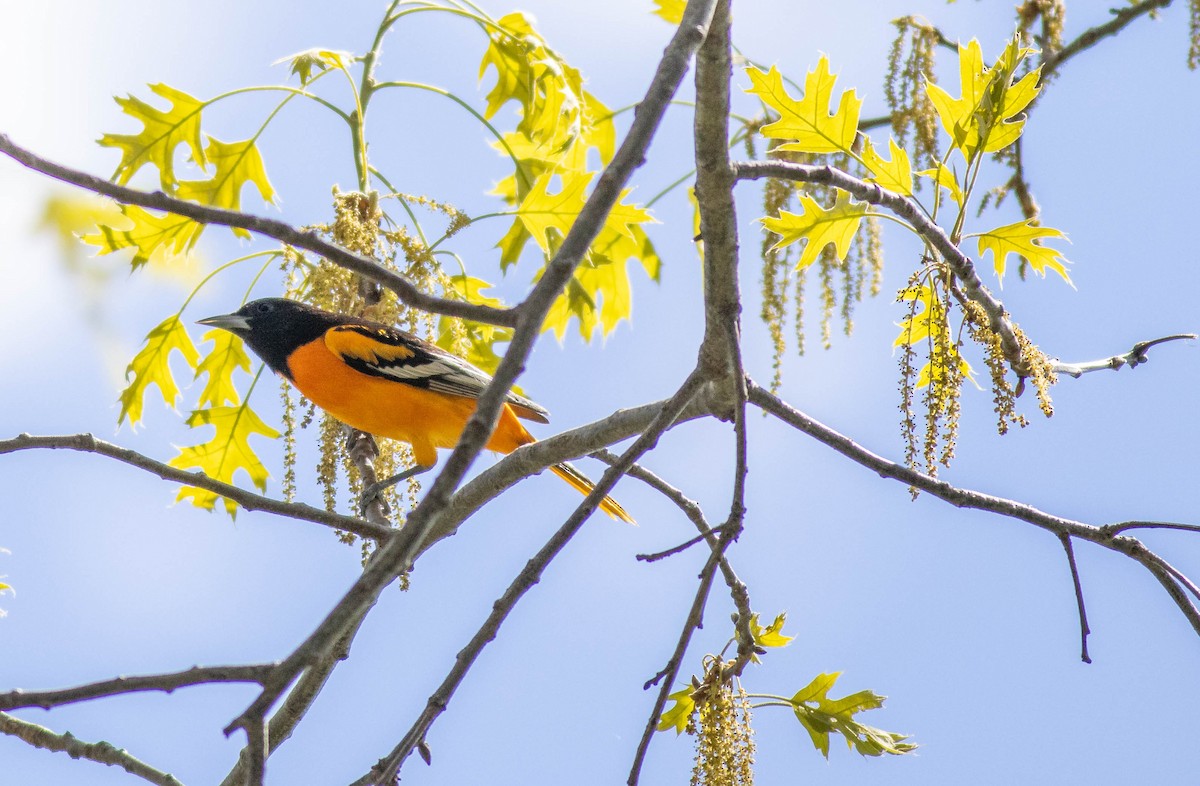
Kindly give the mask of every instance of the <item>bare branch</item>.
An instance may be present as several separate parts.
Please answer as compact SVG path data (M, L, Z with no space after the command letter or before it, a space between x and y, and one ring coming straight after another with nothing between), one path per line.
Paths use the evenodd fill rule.
M726 524L713 528L705 529L698 535L681 544L665 550L653 553L640 553L635 555L635 560L651 563L679 554L700 543L723 534L726 529Z
M0 151L27 167L59 180L114 199L119 202L172 213L206 224L241 228L317 254L337 265L377 282L392 291L406 304L428 311L496 325L515 326L518 317L513 309L501 309L438 297L422 291L402 276L380 265L369 257L349 251L324 239L315 232L298 229L282 221L204 205L175 198L158 191L147 192L119 185L95 176L45 159L13 143L6 134L0 134Z
M396 747L354 785L390 786L395 780L402 765L411 753L424 739L433 722L446 710L451 699L473 664L487 644L495 638L502 624L516 604L532 586L538 582L546 567L576 534L614 484L640 456L655 446L660 436L673 424L705 381L698 368L692 372L677 392L663 407L647 429L604 474L593 491L529 562L504 593L493 605L492 612L464 649L457 654L454 665L441 684L428 700L425 709Z
M1052 515L1024 503L958 487L887 460L858 445L848 438L789 406L769 392L750 381L750 401L776 417L883 477L894 479L959 507L987 511L1026 522L1062 537L1068 536L1094 543L1127 556L1147 568L1163 586L1196 633L1200 636L1200 612L1188 597L1181 583L1200 598L1200 590L1181 573L1151 551L1140 541L1131 537L1111 534L1107 529Z
M275 664L258 664L256 665L204 667L196 666L186 670L172 673L128 677L124 676L70 688L44 691L25 691L19 689L0 694L0 711L31 707L47 709L72 703L131 693L149 691L159 691L170 693L181 687L209 684L251 682L260 684Z
M1198 338L1197 334L1191 333L1181 333L1136 343L1129 352L1102 359L1078 363L1065 363L1055 360L1052 365L1056 373L1065 374L1078 378L1086 373L1101 370L1118 370L1127 365L1132 369L1148 361L1147 351L1156 345L1179 340L1194 340Z
M1086 610L1078 568L1071 538L1067 535L1060 535L1060 539L1065 550L1073 582L1080 623L1081 647L1081 660L1087 664L1092 662L1088 652L1088 637L1091 631L1087 619Z
M78 739L68 732L60 734L40 725L21 720L7 713L0 712L0 732L17 738L35 747L51 751L65 753L75 759L83 758L98 763L122 768L127 772L157 786L182 786L181 782L171 775L155 768L136 758L123 749L117 748L107 742L88 743Z
M188 472L150 458L134 451L100 440L89 434L35 436L23 433L12 439L0 441L0 455L28 449L65 449L102 455L149 472L167 480L201 488L231 499L247 510L259 510L290 518L309 521L353 533L362 537L378 541L386 540L393 532L390 528L360 519L329 512L304 504L287 502L260 495L214 479L198 471Z

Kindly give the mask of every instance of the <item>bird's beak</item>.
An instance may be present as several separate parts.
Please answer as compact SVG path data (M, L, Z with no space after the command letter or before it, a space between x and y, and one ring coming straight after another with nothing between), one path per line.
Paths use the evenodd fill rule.
M250 327L248 319L246 317L236 313L214 316L196 321L199 324L226 330L235 333L249 331Z

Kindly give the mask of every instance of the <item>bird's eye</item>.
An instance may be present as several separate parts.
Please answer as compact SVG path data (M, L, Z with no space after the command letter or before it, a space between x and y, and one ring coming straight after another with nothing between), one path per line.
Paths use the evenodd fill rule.
M269 313L272 311L272 307L271 303L261 302L255 305L255 313L260 315Z

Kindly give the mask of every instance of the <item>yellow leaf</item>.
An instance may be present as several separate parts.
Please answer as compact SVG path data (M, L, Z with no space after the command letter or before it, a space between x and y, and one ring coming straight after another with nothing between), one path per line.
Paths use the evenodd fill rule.
M271 203L274 199L273 189L268 180L260 153L253 139L230 143L224 143L210 136L206 153L217 169L212 179L201 181L181 181L178 186L179 198L231 210L241 210L240 196L243 186L248 183L254 183L265 203ZM243 229L233 228L234 235L249 239L250 233Z
M921 306L920 310L910 309L910 313L900 322L901 332L892 346L912 345L927 338L930 334L931 319L936 315L940 317L942 310L942 305L929 285L909 286L899 294L899 301L917 301ZM939 319L937 323L941 324L945 320Z
M355 56L351 53L343 51L313 48L279 59L272 64L276 65L285 62L291 62L290 73L299 77L302 86L307 85L312 78L313 69L323 72L330 68L345 70L354 62Z
M657 731L663 731L674 728L679 735L686 729L690 717L695 708L695 703L691 695L693 691L691 687L687 687L679 691L669 694L668 699L676 703L673 706L663 712L657 725Z
M890 161L882 158L876 151L868 136L864 141L862 156L864 162L873 176L869 179L884 188L906 196L913 196L913 174L907 152L896 143L893 139L889 138Z
M561 186L558 192L550 194L549 189L554 176L548 173L539 176L517 210L519 220L548 256L554 244L567 234L585 203L585 193L594 173L578 173L562 173L558 176ZM615 241L614 235L622 235L631 241L635 239L632 230L633 226L654 221L647 210L639 206L621 201L631 192L627 188L610 212L595 242L603 246Z
M151 331L142 350L136 355L127 368L126 374L127 380L132 373L133 379L120 396L121 409L118 421L120 425L127 417L132 426L141 421L145 394L151 384L156 385L168 405L173 407L180 392L169 367L170 354L174 351L179 351L191 368L195 368L200 356L177 314L166 319Z
M792 98L785 89L780 72L773 66L767 74L754 67L748 68L747 72L753 85L747 92L758 96L765 104L779 113L780 119L762 128L761 132L765 137L794 141L781 145L778 149L817 153L850 152L856 136L862 103L853 90L842 92L836 112L829 113L836 77L830 73L828 59L822 55L816 68L806 75L804 96L798 100Z
M205 443L181 448L179 455L167 462L172 466L185 470L198 468L211 478L232 484L234 475L239 470L245 470L252 482L261 491L265 491L268 471L249 444L249 437L258 434L274 439L280 436L279 432L267 425L246 403L239 406L222 406L194 411L186 422L189 427L214 426L216 430L212 439ZM194 487L182 487L176 501L191 498L194 505L212 511L218 497L215 493ZM236 502L224 499L226 511L232 516L236 514Z
M579 174L567 173L560 176L561 186L558 192L552 194L548 191L554 178L551 173L540 175L518 209L518 219L530 233L544 253L549 254L556 238L551 232L557 233L557 241L565 236L585 204L585 191L592 177L590 173Z
M1059 250L1040 244L1040 240L1051 238L1066 239L1066 235L1058 229L1036 225L1032 218L971 236L977 236L979 253L981 257L989 251L993 254L994 265L997 275L1002 279L1005 272L1007 256L1014 253L1026 259L1032 268L1044 278L1048 267L1057 272L1068 284L1072 283L1063 264L1067 261Z
M583 146L596 149L599 155L601 164L605 165L610 162L615 151L616 141L616 131L612 110L587 91L583 91L585 123L583 137Z
M47 197L38 224L38 229L48 229L53 231L61 242L61 251L65 256L78 252L81 234L95 231L97 226L103 224L122 223L122 213L118 204L106 198L66 193L54 193Z
M439 320L437 345L452 353L464 357L474 365L489 373L494 373L501 359L495 350L496 344L509 341L512 335L511 329L443 316ZM451 290L447 295L452 294L467 302L501 308L505 304L500 299L483 294L483 290L489 289L493 286L485 280L460 274L450 278ZM457 341L460 336L466 339L465 347ZM462 331L452 328L457 321L461 325Z
M124 112L143 123L144 129L137 135L105 134L99 141L100 145L120 148L123 157L112 177L119 183L126 184L143 165L152 164L159 169L161 188L165 191L172 191L176 183L173 160L176 146L186 144L194 161L201 167L207 166L200 135L201 110L206 103L162 83L149 86L151 91L170 102L171 109L160 110L132 96L115 99Z
M655 4L655 8L652 13L669 23L677 25L681 23L686 4L685 0L654 0Z
M762 647L782 647L793 641L795 637L782 635L782 629L786 619L786 613L780 613L769 626L764 629L758 621L758 614L753 614L750 623L751 630L755 643Z
M940 186L948 190L953 200L961 210L964 200L964 194L953 172L945 166L938 167L921 171L916 174L929 178Z
M801 193L799 197L804 213L798 215L782 210L778 217L765 217L760 220L765 228L781 237L775 248L781 248L802 239L808 240L796 268L801 269L811 264L826 245L834 244L839 261L844 260L849 251L851 242L867 209L867 203L854 203L846 192L839 192L833 207L827 210L820 206L810 194Z
M247 373L250 369L250 360L244 349L243 339L227 330L213 329L204 334L202 341L214 341L214 348L200 362L196 368L195 378L207 373L208 377L198 401L198 407L221 406L227 403L236 404L240 403L240 397L233 383L233 374L239 368Z
M513 12L497 20L497 28L489 31L490 44L482 60L479 73L481 80L490 66L497 70L497 83L487 95L487 107L484 113L485 117L491 118L505 102L516 100L527 106L532 101L533 87L528 55L529 51L542 45L542 40L534 30L530 19L520 12Z
M1022 134L1024 119L1015 118L1039 93L1040 67L1013 83L1019 64L1032 50L1020 47L1015 36L992 68L984 66L980 43L973 38L967 45L959 45L959 61L961 96L956 99L938 85L927 81L926 91L955 147L970 161L983 141L982 152L995 152L1012 144Z
M96 233L83 236L81 240L98 248L101 255L128 248L135 249L131 264L135 270L148 262L161 261L164 256L184 254L193 248L204 229L203 225L184 217L169 213L159 216L136 206L126 205L121 207L121 212L129 227L125 228L104 224L99 225Z

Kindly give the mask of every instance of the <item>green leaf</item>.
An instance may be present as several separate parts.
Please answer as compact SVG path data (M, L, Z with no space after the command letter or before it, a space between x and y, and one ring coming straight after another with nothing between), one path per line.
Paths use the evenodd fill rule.
M287 62L291 63L290 74L298 76L303 87L311 81L314 69L322 73L330 68L347 70L356 57L350 52L317 48L313 48L276 60L273 65Z
M244 470L259 491L265 491L268 471L249 444L249 437L258 434L274 439L281 435L266 423L244 402L241 406L221 406L193 411L186 422L189 427L214 426L216 430L212 439L205 443L181 448L179 454L167 463L184 470L198 468L210 477L231 484L237 471ZM215 493L195 487L182 487L176 501L191 498L193 505L211 511L218 497ZM224 499L225 510L232 516L236 515L236 503L228 499Z
M1066 235L1060 230L1035 224L1033 219L1027 219L972 236L977 236L979 253L981 257L989 251L993 253L994 267L998 277L1003 278L1006 268L1007 256L1015 253L1027 260L1030 266L1044 278L1048 268L1059 274L1068 284L1072 283L1063 263L1067 261L1058 249L1042 245L1039 241L1047 239L1066 239Z
M792 141L779 146L779 150L791 150L814 153L850 153L857 133L862 102L853 89L842 93L836 110L829 112L837 75L830 74L827 56L822 56L816 68L806 75L804 95L799 101L791 97L783 85L782 76L776 67L765 73L753 66L747 69L752 85L748 92L757 96L769 107L779 113L780 119L763 127L761 132L765 137Z
M811 264L826 245L833 243L839 261L844 260L849 252L851 243L867 210L867 203L853 203L848 193L839 191L834 206L827 210L820 206L810 194L800 193L799 198L804 212L798 215L782 210L778 217L765 217L760 220L765 229L782 237L773 248L779 249L804 238L807 242L797 265L797 271Z
M868 179L887 189L905 196L913 196L913 174L907 152L896 143L893 139L889 138L889 148L891 160L885 160L876 151L869 137L866 137L863 144L862 159L872 176Z
M159 169L161 189L172 192L176 183L173 160L176 147L185 143L195 163L202 167L207 165L200 134L201 111L205 103L164 83L150 85L150 90L170 103L170 110L160 110L132 96L114 98L124 112L143 123L143 130L135 135L105 134L99 141L99 145L119 148L122 152L122 158L113 176L118 183L125 185L142 166L152 164Z
M201 375L208 374L207 379L198 401L200 407L217 407L227 404L239 404L240 397L233 383L233 374L238 368L247 373L250 369L250 360L244 349L243 339L227 330L213 329L204 334L202 341L214 341L214 347L200 362L196 368L195 376L198 380Z
M267 177L260 152L252 139L229 143L225 143L209 136L206 154L217 170L211 179L200 181L181 181L178 187L178 198L235 211L241 210L240 194L244 185L253 182L264 202L271 204L274 199L274 192ZM233 234L249 240L251 234L246 230L234 227Z
M189 253L195 245L204 229L204 225L178 215L167 213L160 216L133 205L122 205L121 211L126 224L125 228L107 224L99 224L96 233L82 236L81 241L98 247L98 254L103 255L129 248L135 250L131 262L134 271L150 262L164 261L164 257Z
M916 744L904 742L909 736L885 731L859 723L853 716L861 712L882 707L885 698L870 691L861 691L840 699L829 699L828 695L841 673L819 674L809 685L799 691L789 700L796 716L817 749L828 759L830 734L840 733L850 746L865 756L878 756L883 754L902 755L916 749Z
M173 377L169 364L170 356L173 351L179 351L191 368L195 368L200 356L177 314L163 321L148 334L145 345L127 367L126 378L132 375L132 380L120 396L121 409L118 421L120 425L127 417L132 427L141 421L145 395L150 385L156 385L167 404L173 408L179 393L179 389Z
M656 727L658 731L665 731L674 727L678 735L686 729L689 719L695 708L695 703L692 697L693 690L690 686L667 696L675 704L663 712Z

